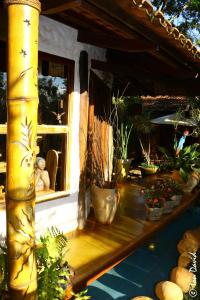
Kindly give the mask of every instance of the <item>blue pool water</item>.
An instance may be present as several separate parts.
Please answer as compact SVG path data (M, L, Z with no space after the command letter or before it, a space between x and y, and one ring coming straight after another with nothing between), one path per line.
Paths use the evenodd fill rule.
M126 259L94 282L88 287L88 295L90 295L92 300L110 300L114 299L123 300L129 300L133 297L142 295L151 297L155 300L154 289L155 284L160 281L169 279L170 270L177 265L178 253L176 249L177 244L181 238L185 230L191 229L200 226L200 207L192 207L156 235ZM149 246L152 242L155 246L155 251L149 250Z

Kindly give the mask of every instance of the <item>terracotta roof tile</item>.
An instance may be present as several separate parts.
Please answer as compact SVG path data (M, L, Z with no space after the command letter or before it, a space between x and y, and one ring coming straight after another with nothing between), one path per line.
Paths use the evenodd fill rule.
M197 60L200 60L200 52L190 39L189 39L176 28L170 21L166 19L161 11L155 11L153 6L149 1L145 0L131 0L132 4L138 8L146 12L146 13L149 17L152 23L156 23L163 27L166 30L167 34L172 36L174 40L175 40L181 44L184 49L185 47L189 53Z

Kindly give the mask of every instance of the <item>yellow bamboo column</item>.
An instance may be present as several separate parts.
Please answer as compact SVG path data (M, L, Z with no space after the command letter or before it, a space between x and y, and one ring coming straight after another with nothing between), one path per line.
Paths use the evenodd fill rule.
M8 8L8 78L7 107L8 111L7 128L7 177L6 200L7 222L8 265L9 273L9 289L10 299L36 299L37 281L36 263L34 252L35 234L34 227L35 201L34 164L36 153L36 135L37 121L38 99L37 71L38 63L38 27L40 7L40 2L37 0L5 0L5 4Z

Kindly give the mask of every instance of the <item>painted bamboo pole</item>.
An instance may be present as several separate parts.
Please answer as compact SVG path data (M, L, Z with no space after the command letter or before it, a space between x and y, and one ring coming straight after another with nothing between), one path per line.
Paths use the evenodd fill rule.
M37 277L35 256L34 252L35 234L34 224L35 204L34 163L36 155L36 135L37 121L38 99L37 69L38 65L38 27L40 7L40 2L37 0L4 0L8 10L8 60L7 107L8 111L7 128L7 177L6 200L7 227L8 263L9 279L8 277L9 293L10 299L36 299L37 283Z

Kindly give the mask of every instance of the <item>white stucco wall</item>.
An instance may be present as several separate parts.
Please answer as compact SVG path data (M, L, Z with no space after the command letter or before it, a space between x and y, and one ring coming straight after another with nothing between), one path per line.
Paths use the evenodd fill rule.
M78 32L74 29L44 16L40 16L39 44L39 50L51 54L70 59L75 61L74 100L72 120L72 127L73 133L72 137L70 169L71 170L70 185L70 193L71 195L65 198L57 200L54 200L36 205L36 231L40 232L44 230L44 228L54 225L66 232L73 230L77 228L78 202L79 178L80 171L79 168L79 139L80 93L79 70L79 59L80 53L83 49L88 52L89 68L91 59L97 59L105 61L105 50L92 46L77 42L77 36Z
M51 54L70 59L75 61L75 74L74 89L75 93L72 120L72 127L73 133L71 155L71 164L70 168L71 172L70 183L70 196L64 198L37 204L36 207L36 231L38 235L45 231L45 229L52 226L56 226L65 232L71 231L77 228L78 202L79 176L79 118L80 96L79 89L80 91L79 74L79 59L80 53L83 49L88 52L89 64L89 68L91 59L96 59L105 61L105 50L103 49L77 42L77 30L50 19L44 16L40 16L39 43L39 50ZM0 211L0 235L5 233L5 211Z

